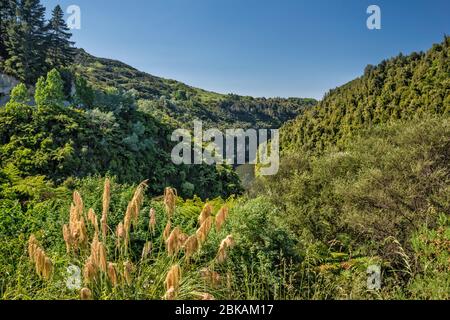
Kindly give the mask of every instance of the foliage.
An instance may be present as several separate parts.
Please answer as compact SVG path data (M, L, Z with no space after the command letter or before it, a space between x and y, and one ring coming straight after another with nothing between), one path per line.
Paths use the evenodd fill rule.
M133 183L150 178L150 192L155 193L162 192L163 188L169 184L175 186L181 193L191 195L196 194L204 198L228 195L241 192L238 176L227 166L216 167L202 165L195 168L188 166L175 166L170 159L172 144L168 139L172 128L159 122L152 117L136 110L133 98L130 94L112 90L110 94L104 93L97 109L80 110L76 107L64 107L63 94L63 84L61 78L56 70L52 70L46 78L40 78L36 86L35 95L36 107L26 104L28 98L23 84L14 89L11 100L5 108L0 109L0 133L1 149L0 158L1 168L14 167L22 178L35 175L44 176L58 184L71 177L83 177L95 174L116 173L120 181ZM190 188L186 189L187 183L191 184Z
M73 43L69 40L71 36L63 18L63 10L57 5L52 13L52 17L47 25L45 19L45 8L40 4L40 0L26 0L20 1L4 0L0 9L0 29L1 33L0 42L0 61L5 60L1 65L5 72L12 75L27 84L33 84L39 77L43 75L52 68L62 68L67 66L72 62L74 53L73 48Z
M439 216L448 217L450 213L450 169L449 164L450 130L448 117L425 117L420 120L401 121L376 127L363 132L349 140L340 151L333 148L327 150L320 156L293 154L282 159L279 175L259 179L251 193L264 196L280 210L283 220L299 241L298 249L306 255L303 261L302 273L307 280L308 298L370 298L385 297L420 298L445 297L449 273L443 273L448 266L445 253L438 262L428 262L421 258L425 253L415 235L426 230L436 236L435 230L441 230L439 234L445 235L439 225ZM374 260L385 269L385 284L379 295L368 294L362 281L365 277L365 270ZM437 250L428 248L428 253L434 258ZM399 289L407 285L418 291ZM429 280L430 286L426 288L423 276ZM447 245L446 240L438 240L442 244ZM344 260L336 260L341 255Z
M446 36L443 42L435 45L425 53L414 53L408 56L403 55L384 61L377 66L368 66L363 76L354 80L343 86L330 91L318 105L305 111L293 121L283 127L281 138L281 145L284 150L296 152L321 152L328 146L342 143L358 130L397 119L409 119L427 114L450 114L450 37Z
M70 65L74 59L75 52L73 48L74 42L69 41L72 35L69 30L64 19L64 12L58 4L52 12L52 16L47 26L47 37L46 41L47 51L47 62L50 68L56 68Z
M305 108L315 105L316 101L312 99L291 98L287 99L277 98L256 98L233 95L224 95L206 91L188 86L182 83L153 76L135 69L118 61L94 57L82 50L78 50L75 67L77 74L87 79L89 84L101 91L109 90L109 88L126 92L134 90L141 110L161 119L167 119L178 127L183 126L195 119L199 119L205 122L205 126L209 127L226 128L234 127L239 128L278 128L286 121L292 119Z
M130 246L126 249L117 246L117 234L113 231L122 220L128 204L133 195L134 187L117 184L113 179L110 186L111 200L108 212L108 237L102 241L107 245L108 261L115 261L119 282L115 287L108 277L99 277L97 281L83 284L91 289L96 299L162 299L166 290L164 281L168 271L172 265L179 264L183 270L177 297L181 299L201 299L200 293L207 293L217 298L265 298L264 293L257 290L264 280L270 280L269 275L254 272L245 276L246 289L241 288L237 291L243 278L238 267L231 269L232 264L221 264L216 261L216 254L222 239L226 237L228 230L238 231L235 227L242 224L250 225L255 222L245 217L233 200L228 203L236 208L225 221L226 228L219 232L213 229L202 247L187 261L183 250L174 256L168 255L165 242L162 235L169 217L161 201L145 199L139 213L139 222L131 229ZM69 220L69 192L44 202L37 202L24 210L14 201L0 201L1 211L5 216L0 220L1 240L5 245L0 250L0 258L4 263L0 268L2 282L0 291L2 299L73 299L79 297L79 290L67 288L65 284L68 276L65 269L71 264L84 268L87 253L83 251L76 255L67 253L62 234L62 225ZM27 241L30 233L34 233L53 262L53 272L50 281L41 280L36 273L26 251ZM177 225L188 234L194 233L198 227L197 216L204 204L201 200L185 202L179 199L176 203L172 229ZM83 196L84 210L91 208L96 212L102 212L103 179L90 178L73 182L72 187L77 188ZM244 235L230 251L237 247L256 256L266 255L262 248L256 247ZM127 284L120 266L126 261L131 261L134 267L132 273L133 281ZM150 208L154 208L156 213L156 224L154 233L149 228L149 216ZM249 210L254 210L253 219L264 204L243 204ZM280 247L286 247L290 242L282 243L272 242L273 259ZM142 257L143 246L149 241L153 243L152 249L146 256ZM275 226L261 220L258 224L266 230L278 230ZM94 226L86 220L90 240L94 235ZM222 200L210 202L216 207L225 204ZM214 275L214 279L205 274L206 270ZM191 210L194 214L185 214ZM7 256L12 251L13 255Z

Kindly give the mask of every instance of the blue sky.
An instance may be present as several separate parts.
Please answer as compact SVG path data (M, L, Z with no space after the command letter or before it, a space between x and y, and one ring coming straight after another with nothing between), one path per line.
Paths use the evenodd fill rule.
M83 48L93 55L120 60L150 74L181 81L193 86L217 92L257 96L288 96L321 98L326 91L347 82L360 75L367 64L376 64L384 59L398 54L429 49L433 43L442 41L444 33L450 34L450 0L308 0L71 0L42 0L48 11L59 3L65 10L71 3L81 7L81 29L72 31L78 47ZM368 30L366 26L367 15L366 10L371 3L380 6L382 15L382 30Z

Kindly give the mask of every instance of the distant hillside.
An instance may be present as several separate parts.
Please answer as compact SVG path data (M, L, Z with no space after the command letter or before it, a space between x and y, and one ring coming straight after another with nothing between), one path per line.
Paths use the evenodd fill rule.
M391 120L418 117L425 113L442 114L448 115L450 111L450 37L445 37L443 42L435 45L427 52L413 53L408 56L400 55L394 58L383 61L377 66L367 66L363 76L329 92L319 104L307 110L294 120L285 125L282 129L282 145L285 150L297 151L306 150L321 151L327 146L341 143L351 136L356 130L369 127L374 124L385 123Z
M165 79L142 72L119 61L95 57L79 49L75 62L76 72L86 78L95 88L102 89L112 87L134 92L142 110L149 113L165 117L170 121L184 124L196 118L202 120L211 126L226 127L278 128L286 121L295 118L304 109L315 105L317 101L313 99L291 98L287 99L279 98L261 98L245 97L231 94L225 95L207 91L189 86L180 82Z

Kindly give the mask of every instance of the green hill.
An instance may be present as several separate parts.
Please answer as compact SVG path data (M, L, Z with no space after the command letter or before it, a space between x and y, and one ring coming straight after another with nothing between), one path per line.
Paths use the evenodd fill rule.
M445 37L444 42L434 45L428 52L413 53L407 56L401 55L391 59L382 61L378 66L366 66L364 75L338 88L329 91L320 103L304 112L298 117L284 126L281 135L283 148L290 151L308 150L321 151L330 145L340 144L358 130L397 119L407 119L418 117L425 113L440 114L449 114L450 110L450 37Z
M159 117L167 118L175 124L184 124L195 119L201 119L209 125L224 128L234 127L247 128L279 128L285 121L295 118L302 109L315 105L317 101L307 98L256 98L231 94L227 95L215 93L192 87L177 81L160 78L140 71L121 62L114 60L94 57L83 50L78 50L74 65L76 73L86 78L91 85L98 89L105 90L110 87L133 92L138 100L142 109Z

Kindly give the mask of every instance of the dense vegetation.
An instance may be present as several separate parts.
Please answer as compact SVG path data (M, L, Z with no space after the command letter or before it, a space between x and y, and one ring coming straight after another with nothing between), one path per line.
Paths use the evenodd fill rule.
M13 89L6 104L0 107L0 299L182 299L450 299L450 84L449 37L426 52L400 56L366 68L363 76L328 93L318 105L311 99L263 99L215 94L143 73L117 61L95 58L81 50L73 48L59 8L54 9L51 21L44 21L44 9L37 0L6 0L0 9L0 53L2 70L23 82ZM298 114L297 118L283 126L281 137L284 149L279 174L269 177L259 177L244 196L235 172L228 166L174 166L170 159L170 133L178 125L198 117L213 126L276 127ZM367 289L367 268L374 265L382 267L382 284L379 290ZM80 268L79 278L74 278L73 267Z
M318 105L305 111L302 115L283 127L282 142L283 148L296 151L307 150L322 151L328 146L338 144L348 138L354 132L372 125L381 124L398 119L409 119L421 116L428 113L449 115L450 111L450 37L446 36L443 42L435 45L427 52L413 53L408 56L400 55L396 57L382 62L376 66L367 66L363 76L350 82L343 86L330 91Z
M32 84L41 76L54 67L65 67L72 63L75 53L70 40L71 35L67 26L63 19L64 13L59 5L53 10L51 19L47 22L45 19L45 8L41 5L39 0L3 0L0 12L0 29L1 33L0 44L0 64L6 72L16 77L20 80L28 84Z
M0 151L0 194L4 197L18 197L27 200L30 195L29 189L41 184L47 184L46 179L57 184L69 183L73 177L82 177L97 174L113 173L122 182L134 183L146 179L150 179L150 191L154 194L162 191L166 185L175 185L183 196L191 196L196 194L204 198L229 195L240 192L239 179L229 167L212 167L206 165L194 168L190 166L175 166L170 159L172 142L168 141L171 133L171 128L149 115L138 111L132 96L115 92L100 94L95 100L99 108L85 109L64 105L63 82L57 71L53 70L44 78L40 78L36 86L34 99L37 105L30 105L28 91L24 85L17 86L12 92L10 101L0 111Z
M232 94L226 95L211 92L191 87L177 81L164 79L141 72L121 62L108 59L95 58L80 49L76 58L76 73L81 75L97 88L106 89L111 87L134 92L142 109L158 117L166 119L179 126L197 119L204 121L206 126L224 128L234 127L239 128L279 128L286 121L292 119L304 109L317 104L314 99L291 98L287 99L277 98L262 98L244 97Z
M283 158L280 174L259 182L254 191L266 195L276 207L283 208L287 225L300 241L301 252L308 252L310 247L314 248L317 268L321 266L330 285L344 285L354 291L342 292L353 297L364 297L365 287L355 288L348 287L356 284L352 278L344 281L345 277L356 276L353 271L362 265L364 270L366 258L379 259L384 265L385 289L381 291L383 298L394 294L405 298L422 296L429 298L448 297L450 293L449 264L449 241L448 224L439 225L439 221L447 221L450 213L450 123L448 118L426 117L421 120L405 121L382 125L362 133L352 139L339 150L335 148L328 149L320 156L309 156L305 154L292 154ZM436 243L435 256L426 256L417 249L417 232L442 230L442 242ZM410 292L409 285L420 281L423 287L417 292ZM419 279L430 276L430 284ZM330 263L336 255L342 260ZM399 290L400 286L406 286L406 291ZM424 237L420 241L433 241Z

